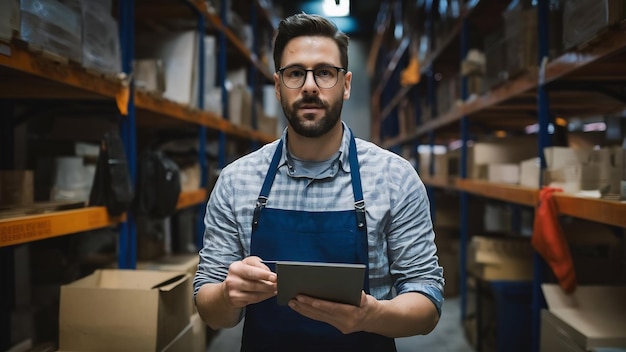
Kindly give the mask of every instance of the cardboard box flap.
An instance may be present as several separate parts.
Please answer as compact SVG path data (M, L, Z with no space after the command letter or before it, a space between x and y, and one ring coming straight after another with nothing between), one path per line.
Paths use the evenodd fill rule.
M177 286L183 281L187 280L189 275L185 273L180 273L182 274L177 275L162 282L158 283L152 287L150 288L153 289L158 289L162 291L168 291Z
M128 270L106 269L100 269L96 271L93 279L97 280L97 287L101 288L122 289L127 289L148 290L157 288L162 291L167 291L178 285L181 281L186 279L186 273L182 272L167 272L147 270Z
M614 346L626 347L626 291L626 287L618 286L578 286L575 292L568 295L557 284L543 284L542 289L550 312L568 324L580 334L586 337L586 347Z

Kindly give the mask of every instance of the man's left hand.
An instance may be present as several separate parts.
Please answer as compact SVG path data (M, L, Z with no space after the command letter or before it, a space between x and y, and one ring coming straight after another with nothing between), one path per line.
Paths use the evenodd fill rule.
M295 311L309 318L316 320L325 322L335 327L343 333L346 334L359 331L363 331L368 317L376 305L377 301L373 296L368 295L362 290L360 306L358 307L352 305L333 302L302 295L298 295L293 299L289 301L289 306Z

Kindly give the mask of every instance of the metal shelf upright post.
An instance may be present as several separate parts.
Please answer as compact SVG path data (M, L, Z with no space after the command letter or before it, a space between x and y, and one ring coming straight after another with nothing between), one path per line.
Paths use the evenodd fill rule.
M251 126L254 130L258 130L258 119L255 99L258 99L259 91L258 77L259 71L254 64L250 66L248 79L252 97ZM251 54L253 61L257 61L259 50L258 37L259 33L258 14L258 10L256 4L253 4L250 8L250 24L252 28L253 37L252 50ZM259 145L258 141L252 139L251 144L251 150L258 149Z
M225 31L221 30L218 34L218 81L221 88L222 115L224 119L229 120L228 91L226 87L227 59L226 45L227 40ZM222 131L219 132L218 168L221 169L226 166L226 134ZM228 0L220 0L220 20L225 29L228 24L227 17L227 6L229 2Z
M201 77L198 81L198 95L197 106L199 110L204 110L205 106L205 72L207 68L205 64L206 55L205 40L205 19L204 14L197 10L196 6L191 6L194 10L197 16L198 46L198 77ZM206 138L207 130L205 126L201 124L198 127L198 160L200 167L200 187L208 190L207 186L208 169L206 155ZM198 250L202 248L203 244L205 205L202 203L197 206L196 227L196 236L195 243Z
M549 132L549 127L551 120L549 97L547 88L545 82L545 65L549 56L549 0L539 0L537 5L538 27L538 52L539 80L537 90L538 118L539 129L538 136L538 150L540 161L539 185L543 186L541 176L546 167L546 162L543 150L552 144ZM537 252L533 252L533 271L531 319L532 326L531 329L532 343L531 347L533 352L539 351L540 341L540 311L545 305L544 299L541 290L541 284L544 280L543 273L546 264Z
M119 2L119 28L122 59L122 69L129 79L128 82L128 96L127 115L121 116L120 131L121 136L124 143L125 151L127 157L132 185L136 185L136 168L137 162L136 141L137 137L136 130L134 96L134 89L132 75L133 70L132 68L134 56L134 36L135 0L127 0ZM136 269L137 249L136 222L131 209L127 214L126 221L120 224L118 263L119 268L126 269Z
M459 195L460 201L460 252L460 283L461 305L460 309L461 313L461 324L465 318L467 311L467 273L466 266L467 258L468 226L469 222L468 215L468 201L469 196L467 192L461 191ZM461 179L467 179L467 161L468 151L467 151L469 135L469 122L468 117L464 115L460 120L461 147L460 174ZM464 17L460 34L460 60L464 60L469 50L469 31L466 17ZM461 100L466 101L469 95L467 78L461 75ZM478 346L480 346L480 333L479 336Z

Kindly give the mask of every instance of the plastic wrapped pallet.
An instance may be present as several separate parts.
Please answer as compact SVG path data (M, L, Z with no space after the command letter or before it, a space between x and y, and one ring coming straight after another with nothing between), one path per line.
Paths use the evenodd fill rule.
M565 0L563 8L563 43L566 50L576 46L582 44L591 39L600 31L613 24L618 22L626 17L626 3L622 0Z
M110 6L95 0L82 0L83 35L82 49L83 61L83 66L89 69L94 69L102 73L115 75L121 72L121 51L118 30L118 24L115 18L110 15Z
M73 61L80 62L82 55L81 51L82 35L81 14L71 7L69 7L55 0L21 0L21 37L32 46L40 48L59 56Z
M13 35L13 31L19 31L20 27L20 9L19 0L0 0L0 40L9 41Z

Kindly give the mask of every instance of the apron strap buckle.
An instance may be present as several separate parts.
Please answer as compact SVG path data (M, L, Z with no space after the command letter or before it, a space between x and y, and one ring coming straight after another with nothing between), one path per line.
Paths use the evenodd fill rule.
M360 200L354 203L356 213L357 221L357 225L360 229L361 228L365 227L366 223L365 208L365 204L364 200Z
M256 206L254 210L253 215L252 227L255 228L258 224L261 210L265 207L268 201L268 198L264 196L259 196L257 200Z

